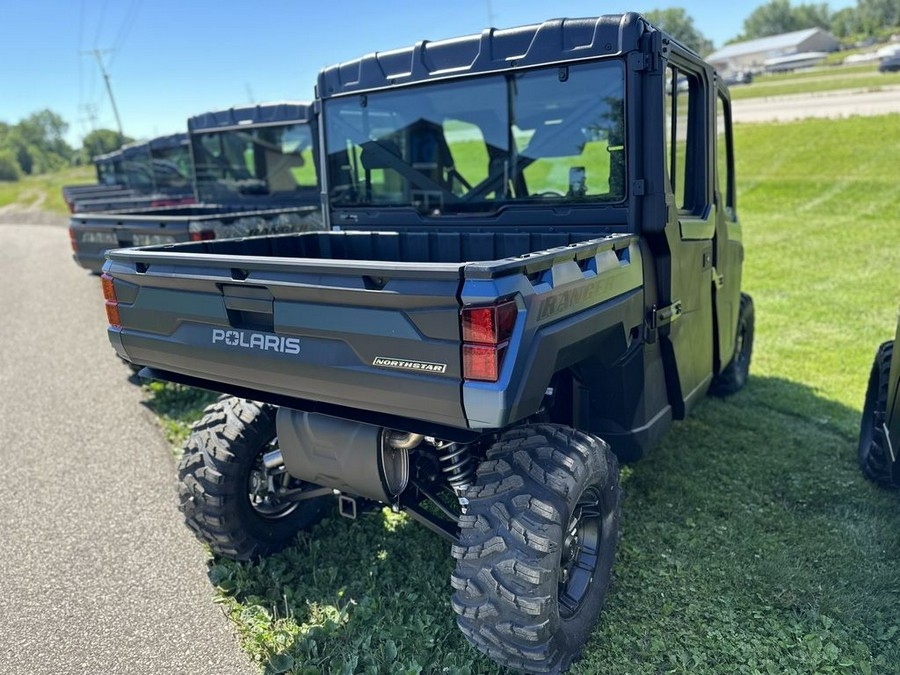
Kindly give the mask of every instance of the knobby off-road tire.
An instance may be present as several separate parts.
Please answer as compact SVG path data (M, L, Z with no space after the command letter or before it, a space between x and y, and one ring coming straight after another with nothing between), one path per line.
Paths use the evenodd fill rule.
M870 480L882 486L892 486L892 477L888 459L887 441L883 427L886 412L893 347L893 342L889 341L882 344L877 351L868 383L862 417L858 453L858 461L863 474Z
M326 504L322 498L293 503L253 504L250 496L252 479L259 476L262 454L270 450L275 434L275 409L269 406L233 397L224 397L205 409L203 418L194 425L178 468L178 491L181 510L187 524L200 540L208 544L216 554L235 560L249 560L277 551L291 543L296 533L317 523L324 514Z
M749 295L741 293L737 330L735 341L735 350L731 361L713 380L708 393L717 396L727 396L738 392L746 383L748 378L754 338L754 309L752 299Z
M542 424L518 427L503 434L478 468L476 482L467 492L469 507L460 520L460 543L452 548L458 564L450 582L455 590L452 601L460 629L474 646L502 665L530 673L561 673L579 656L603 605L610 580L618 534L620 494L617 460L603 440L561 425Z

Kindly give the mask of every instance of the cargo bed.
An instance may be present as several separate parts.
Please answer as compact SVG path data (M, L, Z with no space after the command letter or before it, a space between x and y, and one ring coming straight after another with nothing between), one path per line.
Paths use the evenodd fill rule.
M316 229L321 227L319 209L313 206L284 208L252 209L239 205L203 204L199 205L147 208L124 212L74 214L70 219L70 230L76 263L98 273L104 264L106 251L116 248L165 244L190 241L194 239L256 235L294 231L301 227Z
M518 316L529 322L529 340L541 323L553 318L545 300L558 307L565 293L572 311L640 287L640 255L631 236L593 233L496 232L320 232L170 245L110 252L104 271L114 279L119 325L110 328L110 339L122 358L167 373L167 378L306 408L312 404L339 407L341 416L359 418L372 413L407 419L406 428L428 423L459 429L469 429L473 413L465 410L461 369L460 306L465 302L489 302L517 293L524 300ZM505 399L511 375L488 387ZM600 294L587 297L592 287Z

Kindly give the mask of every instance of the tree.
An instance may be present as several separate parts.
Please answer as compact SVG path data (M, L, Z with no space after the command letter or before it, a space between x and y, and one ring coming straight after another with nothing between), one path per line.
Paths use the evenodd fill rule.
M58 155L68 160L72 160L73 150L63 138L69 127L61 116L48 109L44 109L30 115L16 125L16 129L27 143L34 146L43 152Z
M64 138L68 125L60 115L46 109L32 114L14 125L0 124L0 151L8 152L14 159L20 170L27 174L36 174L58 169L71 163L75 154Z
M801 4L793 8L788 0L772 0L756 9L744 20L742 40L747 40L781 34L809 28L817 27L829 30L831 26L831 14L826 4Z
M849 7L841 10L832 15L831 31L836 37L845 38L859 34L864 32L863 23L862 18L858 9L854 7Z
M21 176L21 171L15 157L11 151L7 150L0 150L0 181L17 181Z
M123 145L134 141L127 136L123 138L119 136L118 132L107 129L98 129L91 132L84 137L82 145L82 156L85 163L89 162L96 156L117 150Z
M858 10L864 31L873 36L881 29L900 26L900 0L858 0Z
M644 13L645 17L653 24L671 35L684 45L701 55L706 55L713 51L713 43L707 38L695 27L693 18L682 8L669 8L667 9L655 9Z
M802 4L793 8L792 12L794 16L796 26L795 30L800 30L817 27L826 30L830 30L832 21L832 16L827 4L824 3L820 4Z

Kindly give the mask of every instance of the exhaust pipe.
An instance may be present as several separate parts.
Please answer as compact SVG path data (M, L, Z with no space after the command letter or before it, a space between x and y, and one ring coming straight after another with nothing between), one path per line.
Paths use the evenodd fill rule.
M397 450L411 450L418 446L424 439L424 434L407 433L394 431L384 431L388 443L391 447Z

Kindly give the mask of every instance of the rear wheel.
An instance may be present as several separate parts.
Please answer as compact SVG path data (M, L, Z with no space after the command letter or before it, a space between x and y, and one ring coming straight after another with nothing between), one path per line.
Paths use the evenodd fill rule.
M452 602L460 629L474 646L506 667L534 673L561 673L578 657L593 628L603 604L610 580L618 534L620 491L617 460L603 440L561 425L540 424L520 427L504 433L478 468L476 483L468 490L468 510L460 519L460 542L452 551L458 562L451 581L455 591Z
M887 403L893 343L889 341L882 344L877 351L870 376L863 410L858 451L858 462L863 473L867 478L885 487L892 484L892 478L884 426Z
M290 476L283 467L268 468L263 461L263 456L275 449L275 408L232 397L225 397L207 408L203 418L194 426L178 468L180 508L187 524L200 540L208 544L216 554L236 560L248 560L277 551L291 543L297 532L310 527L321 519L327 505L324 497L298 502L294 497L308 485Z
M733 394L742 389L748 380L754 337L754 327L755 319L752 299L749 295L741 293L737 331L733 356L729 364L714 378L709 390L711 394L718 396L727 396Z

